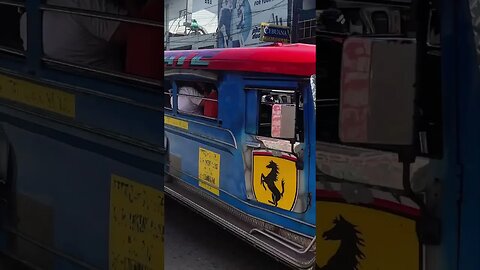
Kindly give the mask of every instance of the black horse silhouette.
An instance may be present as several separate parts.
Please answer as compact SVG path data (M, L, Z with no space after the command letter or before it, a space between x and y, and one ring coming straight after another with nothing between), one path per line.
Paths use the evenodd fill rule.
M272 169L266 177L262 172L261 179L261 183L265 190L266 190L265 184L266 184L268 188L272 193L272 201L269 200L269 203L274 204L272 205L277 206L284 193L284 187L285 183L283 179L282 178L281 186L282 190L281 193L275 184L275 183L278 179L279 169L277 164L272 160L266 167Z
M364 246L364 241L361 237L361 233L356 228L356 226L347 221L341 215L333 220L334 225L331 229L323 233L322 237L326 240L337 240L341 241L340 246L335 254L328 260L327 264L319 269L322 270L358 270L359 265L361 260L365 258L365 256L360 247Z

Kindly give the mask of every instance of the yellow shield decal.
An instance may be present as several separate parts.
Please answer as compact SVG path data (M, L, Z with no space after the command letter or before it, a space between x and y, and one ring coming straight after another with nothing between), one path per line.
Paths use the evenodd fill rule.
M365 270L378 269L401 270L419 270L421 266L421 249L416 232L415 220L387 212L357 205L335 202L317 201L317 268L322 269L352 269Z
M253 163L252 186L255 197L258 202L291 211L295 205L298 189L298 181L295 156L291 155L282 155L281 157L273 156L271 152L267 151L253 151Z

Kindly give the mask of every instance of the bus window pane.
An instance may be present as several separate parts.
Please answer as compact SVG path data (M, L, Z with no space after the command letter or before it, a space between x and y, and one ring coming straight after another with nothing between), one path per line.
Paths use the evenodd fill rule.
M98 18L84 15L72 14L61 11L45 11L43 15L43 49L46 57L71 64L108 71L118 72L160 80L163 76L163 31L160 27L121 22L119 20ZM93 11L154 21L161 23L162 19L163 6L160 1L136 1L137 5L133 7L117 4L123 2L106 0L94 1L64 1L46 0L47 4L63 7ZM22 31L23 45L26 49L26 31ZM26 28L26 14L22 19L22 29Z
M19 27L21 12L17 7L0 4L0 18L2 18L2 23L0 23L0 46L7 47L10 49L23 50L22 43L20 36L20 27Z

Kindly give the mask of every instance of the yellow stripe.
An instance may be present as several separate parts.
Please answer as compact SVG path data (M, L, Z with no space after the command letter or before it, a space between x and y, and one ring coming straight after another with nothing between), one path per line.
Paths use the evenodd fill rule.
M167 126L168 125L176 127L183 129L188 130L189 128L188 122L186 121L181 120L167 116L164 116L164 122Z
M72 118L75 118L75 96L68 93L22 80L12 78L4 75L0 75L0 98L6 99L40 109L52 112Z

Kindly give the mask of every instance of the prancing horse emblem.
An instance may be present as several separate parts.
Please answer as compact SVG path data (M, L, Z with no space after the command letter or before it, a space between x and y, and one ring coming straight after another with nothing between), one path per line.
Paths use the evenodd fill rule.
M322 270L359 270L359 265L361 260L365 259L365 255L361 249L365 244L360 231L358 231L356 226L346 220L343 216L339 215L333 222L334 224L333 228L323 233L323 239L329 241L340 241L339 247L336 253L329 259L327 264L319 269Z
M275 206L276 206L283 196L284 192L284 188L285 182L282 178L281 187L281 193L275 184L275 181L276 183L278 179L279 170L278 166L273 160L265 167L271 169L271 170L266 177L262 172L261 179L261 183L265 190L266 190L265 183L272 194L272 200L267 201Z

